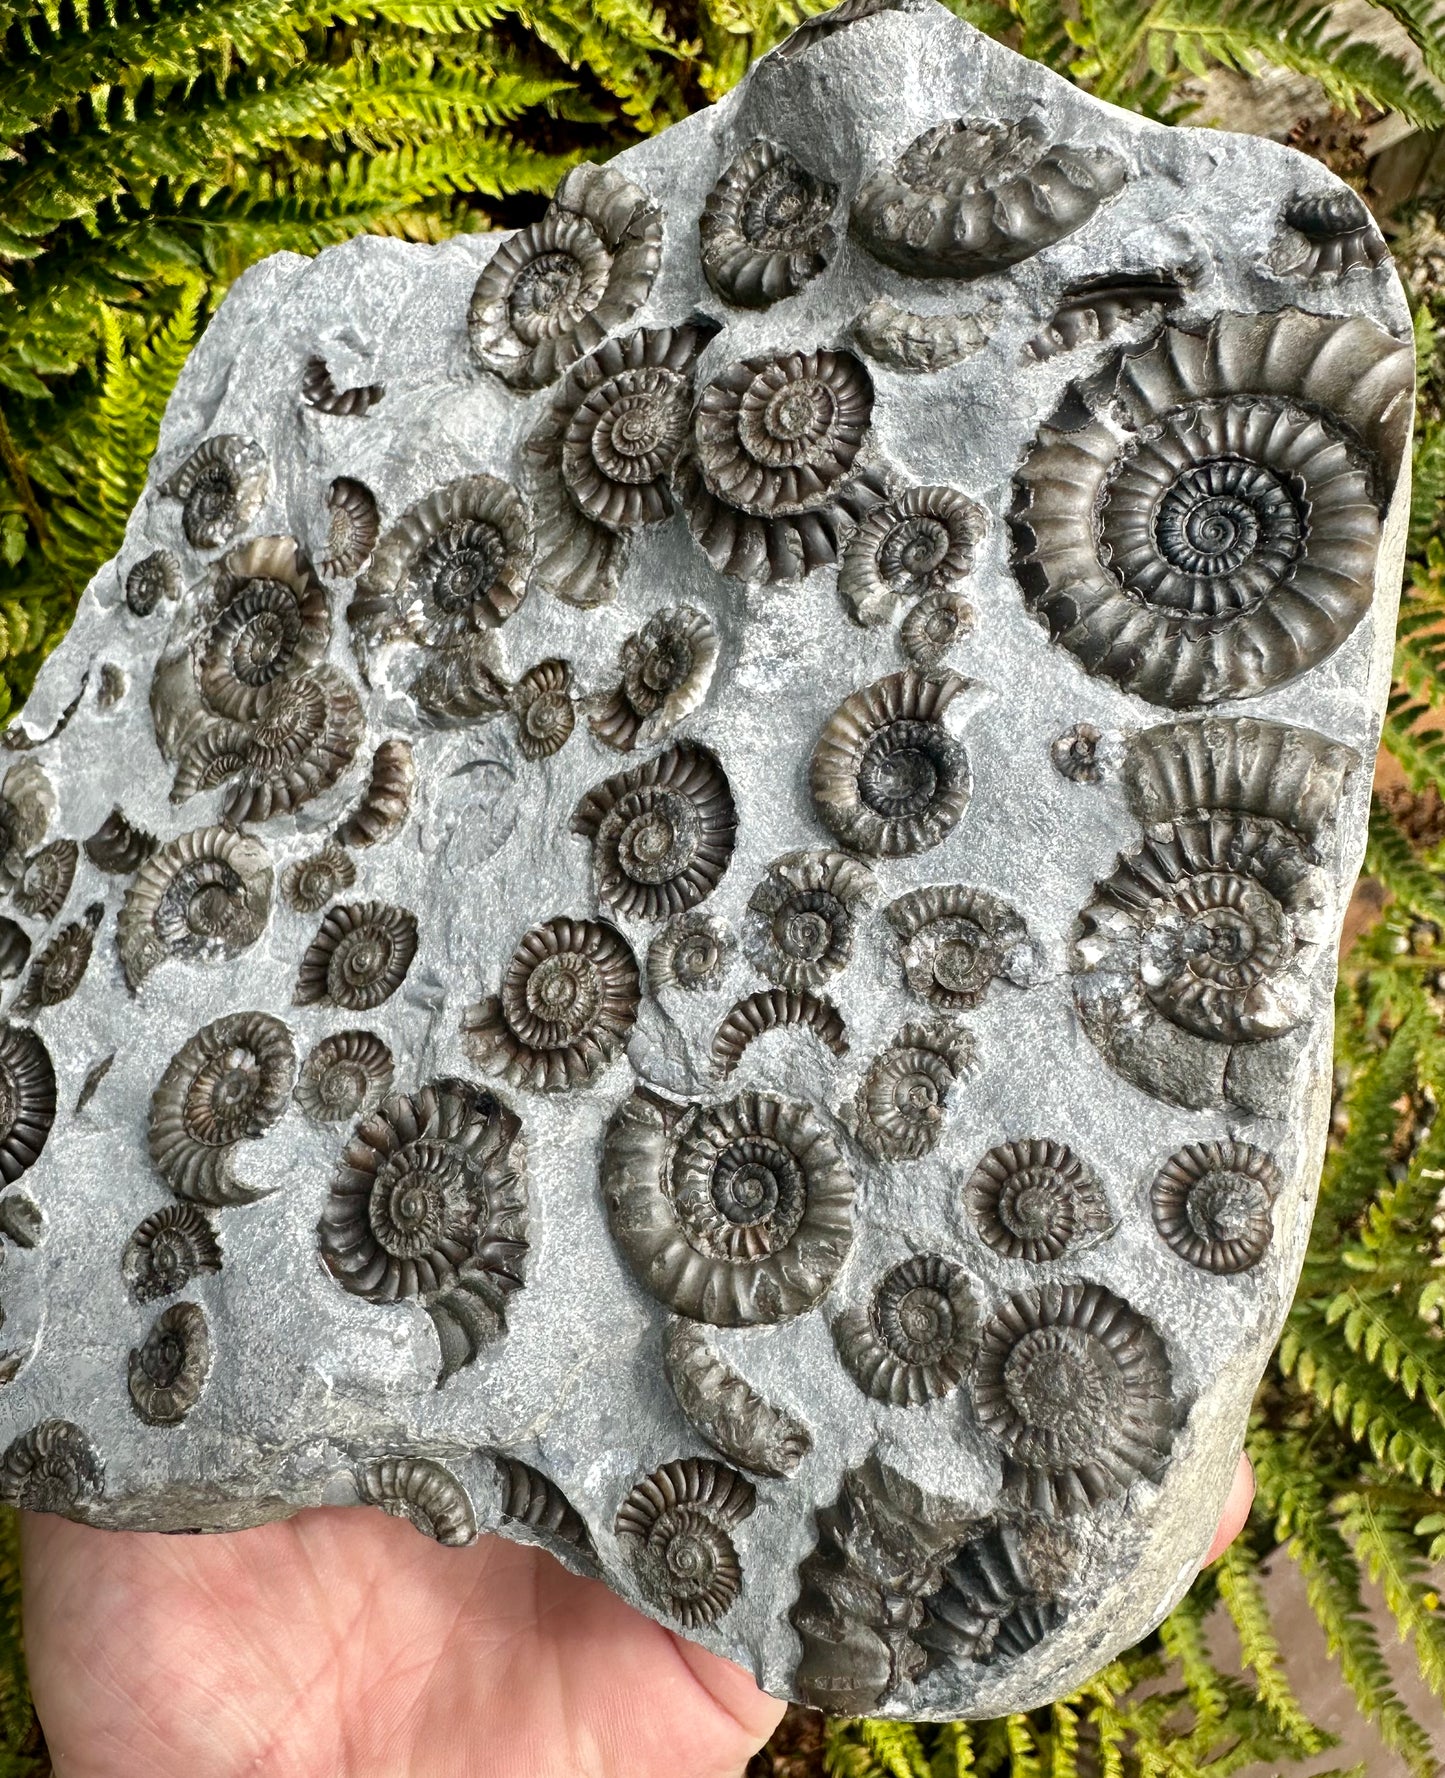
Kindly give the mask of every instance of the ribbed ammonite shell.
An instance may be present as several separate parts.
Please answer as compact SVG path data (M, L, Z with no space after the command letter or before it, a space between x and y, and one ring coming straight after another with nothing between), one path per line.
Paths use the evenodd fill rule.
M473 1542L477 1535L477 1525L470 1498L459 1480L444 1466L426 1458L386 1456L358 1466L352 1471L359 1499L411 1524L417 1530L444 1546L459 1547Z
M742 939L749 959L769 979L788 989L816 988L845 969L852 955L857 922L876 894L876 882L869 868L842 852L794 852L776 860L750 898Z
M744 307L763 308L794 293L823 271L836 242L830 222L838 200L838 186L813 174L779 144L758 137L731 162L705 199L699 223L702 268L711 287L727 300Z
M710 1054L717 1077L724 1081L732 1075L749 1046L768 1033L791 1028L812 1030L819 1041L836 1055L846 1055L850 1048L844 1019L830 998L809 991L774 988L755 992L734 1003L716 1028Z
M626 751L654 744L667 736L702 705L710 688L720 649L719 634L709 618L693 606L665 607L653 613L638 631L624 639L619 654L622 682L611 695L599 700L589 720L593 733L608 745Z
M104 903L96 902L88 906L82 919L62 926L47 943L32 963L24 985L14 1000L11 1010L16 1017L32 1017L42 1009L58 1005L70 998L80 986L91 961L96 935L104 915Z
M981 1528L945 1566L939 1587L924 1601L927 1617L916 1638L931 1653L932 1664L965 1660L987 1665L1020 1658L1063 1624L1067 1610L1057 1594L1071 1572L1075 1556L1061 1524L1029 1516Z
M854 1181L837 1144L809 1107L762 1093L744 1093L718 1104L666 1109L644 1093L637 1093L618 1110L608 1127L602 1166L603 1189L613 1235L643 1287L668 1306L693 1319L725 1327L791 1320L819 1302L848 1254Z
M898 0L839 0L839 4L804 19L789 33L775 53L781 58L791 58L818 42L855 23L893 9Z
M129 875L135 872L156 849L157 842L154 836L130 822L119 808L115 808L96 831L82 845L88 860L99 870L110 875Z
M982 1427L1000 1445L1005 1461L1005 1493L1045 1515L1070 1515L1122 1495L1137 1478L1157 1478L1167 1459L1174 1432L1171 1367L1161 1339L1148 1321L1101 1285L1069 1281L1013 1294L984 1329L972 1382L973 1403Z
M203 1210L191 1203L168 1204L144 1219L129 1238L121 1257L121 1270L130 1291L138 1302L147 1302L175 1294L200 1275L220 1272L223 1254L214 1226Z
M179 595L181 584L180 563L172 551L162 549L153 551L133 564L126 576L125 585L126 603L131 612L140 617L149 616L163 600L173 600Z
M555 1092L588 1085L618 1058L634 1024L640 999L640 981L635 955L619 931L608 923L558 917L531 928L522 938L504 970L500 994L469 1008L463 1019L463 1048L475 1062L514 1085L537 1091Z
M873 508L859 523L844 551L837 585L852 618L861 625L874 626L889 622L901 602L952 590L968 575L987 523L981 507L950 487L919 487L907 491Z
M950 649L973 632L975 617L972 605L958 592L941 590L926 594L912 607L899 626L899 641L905 655L916 666L929 669L939 666Z
M136 987L159 964L168 959L211 962L232 958L256 942L265 926L271 903L273 874L268 853L259 840L222 826L184 834L162 845L141 864L117 917L117 945L129 985Z
M380 519L375 497L364 483L352 477L339 477L331 483L326 496L327 527L325 552L319 563L320 574L330 579L347 578L356 575L369 560L380 533Z
M727 1611L742 1589L742 1569L732 1532L755 1509L755 1489L744 1477L724 1464L694 1457L666 1464L634 1487L619 1509L613 1530L630 1561L644 1598L689 1630L715 1622Z
M56 1513L72 1518L82 1518L89 1504L102 1494L105 1467L86 1434L71 1422L51 1418L13 1440L0 1458L0 1498L26 1511Z
M615 171L586 162L568 171L542 219L505 239L477 280L467 316L472 351L480 364L520 389L540 388L630 318L648 297L661 257L662 213L648 195Z
M812 1436L796 1416L764 1399L737 1369L717 1352L702 1325L678 1316L669 1322L663 1341L663 1365L677 1401L689 1421L715 1449L746 1470L776 1478L793 1474L812 1447Z
M932 1151L940 1141L952 1088L970 1071L974 1053L973 1039L962 1027L938 1022L906 1025L869 1066L848 1113L857 1141L878 1160L915 1159Z
M1073 1254L1113 1232L1115 1224L1102 1189L1093 1173L1069 1146L1050 1139L1029 1139L1000 1144L984 1155L964 1189L964 1198L975 1227L987 1244L1008 1258L1043 1264Z
M576 721L576 709L572 694L571 666L562 659L547 659L537 663L526 671L513 689L511 700L519 751L529 760L549 758L561 749L572 734Z
M327 594L296 540L288 536L262 537L228 552L222 560L208 596L205 629L196 653L196 681L203 699L215 714L243 721L259 716L269 691L288 676L317 666L324 658L332 630ZM162 713L157 710L157 734L165 741Z
M1273 1205L1281 1184L1279 1169L1270 1153L1238 1140L1186 1145L1171 1156L1153 1181L1151 1199L1155 1225L1166 1243L1193 1267L1227 1276L1249 1270L1263 1258L1273 1236Z
M368 1011L382 1004L403 984L418 945L416 917L408 910L376 901L338 904L328 912L302 958L293 997L294 1005L328 1004L351 1011Z
M650 945L647 961L648 985L654 994L672 986L690 993L719 989L738 943L726 921L700 911L673 916Z
M1368 271L1389 261L1389 249L1363 200L1354 191L1338 188L1330 191L1301 193L1284 204L1280 218L1290 238L1281 243L1274 257L1276 268L1296 275L1330 277L1358 269Z
M174 1056L151 1097L148 1148L154 1165L178 1197L210 1206L250 1203L273 1187L254 1188L237 1180L232 1169L236 1145L259 1138L284 1114L295 1077L295 1052L288 1029L279 1020L260 1012L242 1012L213 1021L188 1040Z
M416 778L414 754L411 742L403 738L393 737L382 741L374 750L369 778L359 803L337 828L335 838L341 845L361 849L389 843L403 828L410 814Z
M324 356L314 355L307 360L301 379L302 399L308 407L331 416L357 418L364 416L386 394L382 384L357 385L343 389L337 387Z
M13 900L21 912L35 919L49 922L59 914L70 892L79 858L79 847L73 839L59 839L42 848L25 861L20 877L12 892Z
M590 1563L595 1563L596 1551L586 1523L553 1480L534 1467L515 1457L499 1456L495 1461L501 1493L501 1513L504 1518L541 1536L545 1540L559 1542Z
M287 866L281 876L281 896L288 906L301 913L315 913L327 905L340 892L353 886L356 876L355 865L348 853L338 844L328 841L318 851Z
M1025 343L1020 355L1025 364L1042 362L1057 355L1111 337L1132 321L1154 325L1165 313L1182 308L1188 291L1180 276L1157 274L1105 274L1080 280L1064 291L1044 328Z
M989 330L981 316L963 313L919 313L903 308L884 296L871 302L853 321L851 332L856 345L869 357L895 371L918 376L944 370L979 352L989 341Z
M1031 987L1042 975L1044 964L1040 948L1030 937L1024 920L1008 903L987 891L964 885L937 885L913 891L888 905L884 913L900 940L904 974L910 989L930 1004L946 1011L966 1011L980 1003L994 980L1001 979L1019 987Z
M127 1380L131 1401L139 1417L149 1425L177 1426L198 1403L212 1364L212 1344L206 1317L198 1305L182 1301L162 1311L139 1348L131 1349Z
M366 1030L347 1030L325 1037L310 1051L301 1068L294 1095L305 1114L320 1124L346 1122L374 1111L391 1090L394 1069L391 1051L381 1038Z
M222 547L252 522L266 497L270 478L265 452L258 442L236 435L217 435L201 443L161 487L161 493L182 502L182 524L187 541L198 550Z
M26 1026L0 1020L0 1181L9 1186L34 1164L43 1149L55 1119L57 1104L56 1073L48 1050L41 1038Z
M840 1356L862 1390L872 1398L898 1406L909 1406L944 1397L957 1388L971 1364L978 1344L979 1310L968 1279L959 1266L935 1254L922 1254L896 1264L877 1282L869 1302L848 1308L834 1321L833 1332Z
M1050 760L1059 774L1072 782L1084 784L1099 784L1118 771L1125 754L1124 736L1117 730L1102 731L1092 724L1081 722L1060 734L1050 746Z

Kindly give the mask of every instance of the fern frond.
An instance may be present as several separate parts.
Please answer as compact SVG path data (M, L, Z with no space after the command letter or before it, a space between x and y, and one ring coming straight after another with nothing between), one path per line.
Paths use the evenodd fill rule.
M1412 1641L1421 1675L1436 1698L1445 1703L1445 1622L1439 1612L1440 1600L1426 1576L1425 1559L1408 1520L1400 1513L1359 1494L1351 1494L1342 1503L1343 1526L1384 1595L1401 1637Z
M1237 1539L1221 1559L1216 1570L1219 1592L1239 1637L1242 1661L1254 1671L1258 1694L1283 1735L1306 1757L1319 1753L1329 1744L1324 1732L1309 1720L1287 1679L1256 1570L1256 1558L1245 1539Z

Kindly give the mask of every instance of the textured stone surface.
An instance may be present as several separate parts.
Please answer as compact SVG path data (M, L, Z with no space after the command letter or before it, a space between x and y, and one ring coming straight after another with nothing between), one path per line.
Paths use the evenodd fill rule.
M1156 127L1102 108L933 7L850 8L768 58L727 102L565 186L534 229L425 248L372 239L244 276L183 373L144 500L31 700L4 780L3 1297L0 1493L109 1526L227 1529L321 1502L384 1505L454 1544L490 1528L531 1539L754 1670L768 1690L851 1711L981 1715L1054 1697L1160 1620L1202 1557L1305 1246L1325 1133L1333 945L1358 858L1392 634L1411 394L1407 310L1371 225L1324 170L1267 142Z

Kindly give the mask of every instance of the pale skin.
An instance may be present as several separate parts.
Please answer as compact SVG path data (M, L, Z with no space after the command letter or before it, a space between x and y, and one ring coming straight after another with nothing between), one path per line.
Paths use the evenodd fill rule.
M489 1537L464 1550L439 1548L401 1522L370 1510L322 1509L255 1530L205 1538L105 1532L46 1516L23 1516L24 1621L32 1686L58 1778L738 1778L783 1713L740 1669L637 1614L596 1582L575 1579L538 1551ZM1215 1560L1244 1524L1254 1487L1244 1459L1207 1560Z

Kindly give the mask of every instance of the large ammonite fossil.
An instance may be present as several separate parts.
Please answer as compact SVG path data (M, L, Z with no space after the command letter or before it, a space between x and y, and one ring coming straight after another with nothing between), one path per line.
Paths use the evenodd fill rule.
M879 1160L915 1159L933 1151L941 1139L952 1088L968 1073L974 1058L973 1038L963 1027L939 1021L906 1025L895 1038L870 1064L851 1105L842 1112L864 1150Z
M157 848L140 865L117 917L116 942L128 983L136 988L157 965L167 960L217 962L235 957L259 939L271 908L273 873L268 852L260 840L226 827L214 827L180 835Z
M321 1258L344 1289L380 1304L418 1298L433 1321L441 1345L440 1383L505 1333L505 1299L526 1282L527 1214L520 1122L493 1094L460 1079L440 1079L409 1095L392 1095L361 1121L343 1153L318 1229Z
M172 1059L150 1099L149 1150L153 1163L178 1197L210 1206L247 1204L275 1187L246 1185L235 1177L232 1166L236 1145L258 1138L284 1114L295 1078L295 1053L286 1025L264 1012L242 1012L213 1021L187 1041Z
M838 187L808 171L787 150L766 139L758 137L731 162L705 199L699 223L702 268L710 285L724 298L743 307L763 308L796 292L823 270L836 240L830 221L838 199Z
M809 1107L757 1092L712 1105L674 1106L638 1091L611 1119L604 1146L602 1182L612 1233L641 1284L658 1299L687 1317L727 1327L786 1321L813 1307L827 1291L851 1245L854 1181L836 1142Z
M751 1483L726 1465L705 1459L691 1458L667 1463L634 1487L620 1506L613 1530L630 1561L646 1600L690 1630L709 1624L726 1612L742 1588L742 1568L731 1533L755 1508L755 1491Z
M1157 1175L1150 1190L1154 1222L1164 1241L1181 1257L1202 1270L1228 1275L1248 1271L1261 1260L1273 1237L1273 1206L1282 1180L1272 1155L1250 1144L1235 1141L1186 1145L1172 1155Z
M961 1383L977 1349L979 1312L967 1277L956 1264L935 1254L921 1254L893 1266L875 1285L870 1301L847 1308L834 1322L833 1333L841 1358L866 1395L896 1406L914 1405L949 1395Z
M415 955L418 941L416 918L409 910L376 901L337 904L329 910L301 960L293 1000L296 1005L327 1004L353 1011L368 1011L382 1004L402 985Z
M318 664L324 659L332 630L327 594L296 540L288 536L261 537L228 552L219 565L203 611L205 627L194 651L196 682L203 700L217 715L243 720L255 719L277 681ZM165 743L163 712L156 710L157 733Z
M1110 1234L1116 1226L1102 1189L1093 1173L1070 1147L1050 1139L1030 1139L999 1144L984 1155L964 1189L964 1198L973 1221L984 1242L1008 1258L1043 1264L1074 1253Z
M269 486L269 470L265 453L258 442L236 435L216 435L199 445L161 487L162 494L182 502L182 524L188 542L198 550L223 546L245 528L260 510Z
M1092 417L1079 426L1076 414L1042 429L1019 469L1013 513L1014 565L1028 607L1085 668L1156 704L1183 707L1260 694L1316 666L1339 646L1371 604L1381 521L1399 470L1411 410L1412 358L1408 347L1363 318L1340 319L1287 310L1265 315L1221 314L1200 335L1171 326L1146 350L1115 360L1108 401L1096 398Z

